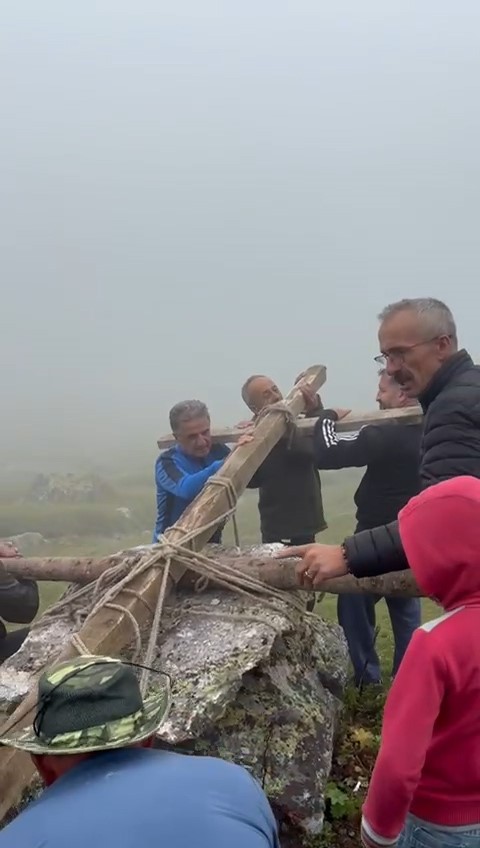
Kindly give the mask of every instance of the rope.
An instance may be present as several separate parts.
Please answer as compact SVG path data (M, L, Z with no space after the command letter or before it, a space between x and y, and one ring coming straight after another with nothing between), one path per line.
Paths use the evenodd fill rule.
M240 549L240 540L238 526L236 516L236 509L238 497L236 490L231 479L218 474L209 479L209 485L220 487L224 488L231 512L235 546Z
M276 413L281 415L284 419L286 427L286 435L289 448L296 430L296 424L295 417L290 409L283 400L267 405L260 410L256 415L254 421L254 427L257 427L261 420L269 413Z
M151 555L140 555L136 562L127 557L104 572L94 583L92 592L92 584L67 592L66 596L48 610L44 617L72 616L72 606L92 595L93 605L89 610L86 605L74 611L74 623L81 628L81 618L85 626L101 609L112 609L125 615L130 621L135 639L134 662L142 653L142 639L139 625L131 611L116 600L121 593L133 595L144 603L151 614L151 607L136 590L128 585L152 568L161 568L163 572L143 665L147 667L142 672L140 684L142 695L146 692L149 669L153 664L171 569L172 561L199 575L194 588L197 592L202 591L210 581L241 596L264 601L264 606L290 620L296 627L297 619L293 612L305 615L305 605L297 596L265 585L255 577L240 573L234 567L225 564L219 565L214 558L193 550L192 543L197 536L217 527L223 521L233 517L236 544L239 548L239 537L235 514L238 495L231 479L215 474L206 485L224 488L229 507L218 517L190 531L176 524L167 530L168 535L161 535ZM267 412L277 412L284 417L291 436L295 428L295 420L289 408L282 401L263 408L256 419L255 426ZM70 640L72 645L80 654L90 654L79 633L74 633ZM256 612L249 615L232 617L257 621L261 620ZM184 537L177 543L171 537L176 531ZM216 613L209 610L201 613L223 618L223 613ZM262 623L275 627L267 618ZM315 627L315 617L308 614L311 621Z

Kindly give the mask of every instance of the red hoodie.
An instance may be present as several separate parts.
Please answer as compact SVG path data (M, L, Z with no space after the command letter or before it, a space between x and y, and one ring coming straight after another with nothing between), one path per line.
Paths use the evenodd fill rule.
M400 536L409 564L421 589L445 608L447 614L424 625L415 632L388 696L384 714L381 745L363 811L364 844L387 845L395 842L401 832L408 812L437 826L466 826L480 823L480 480L469 477L458 477L431 487L410 501L399 515Z

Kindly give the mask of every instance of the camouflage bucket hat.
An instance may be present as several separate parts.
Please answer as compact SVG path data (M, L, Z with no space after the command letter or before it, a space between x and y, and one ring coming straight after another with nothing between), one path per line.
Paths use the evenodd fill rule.
M38 686L38 710L32 727L0 737L0 745L16 748L34 754L73 754L120 748L142 741L155 733L169 713L171 697L169 679L162 676L160 688L143 699L137 678L132 668L118 659L94 656L81 656L56 665L41 676Z

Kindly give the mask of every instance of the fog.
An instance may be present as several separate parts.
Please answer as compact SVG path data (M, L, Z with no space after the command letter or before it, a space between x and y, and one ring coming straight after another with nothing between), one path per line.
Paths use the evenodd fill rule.
M183 0L172 3L112 0L55 1L21 0L3 6L0 51L2 87L1 228L1 458L86 458L154 456L156 437L167 429L168 408L178 400L197 396L209 404L215 424L231 424L246 415L239 395L242 382L252 372L268 372L287 391L298 371L318 361L328 365L328 381L323 394L328 403L365 409L374 405L377 314L386 303L409 295L445 298L457 318L461 343L480 357L477 327L479 320L479 159L480 7L477 0L416 2L287 0L241 1Z

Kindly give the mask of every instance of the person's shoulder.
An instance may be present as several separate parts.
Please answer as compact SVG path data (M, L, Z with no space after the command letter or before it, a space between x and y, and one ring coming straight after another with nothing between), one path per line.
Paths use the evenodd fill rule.
M387 425L387 429L392 430L394 437L396 435L398 440L406 444L416 443L420 441L423 431L423 422L415 424L399 423L395 425Z
M163 465L171 463L175 463L178 459L178 452L176 446L172 446L159 454L157 458L155 463L156 467Z
M230 452L230 450L226 444L219 442L217 443L213 443L211 449L211 456L213 461L225 458Z
M185 771L191 773L191 769L197 769L197 772L202 773L211 779L215 779L219 781L227 788L231 786L238 788L242 786L247 787L253 786L254 790L258 786L248 770L237 764L215 757L205 756L201 757L178 754L175 752L169 752L169 756L172 764L175 763L177 767L186 769Z
M171 447L159 455L155 464L155 473L158 479L159 473L164 474L168 477L176 481L182 476L182 473L186 473L186 469L180 458L180 455L176 447Z
M462 373L455 379L448 383L432 402L427 413L429 424L437 418L443 418L446 414L461 417L474 418L476 422L480 415L480 366L473 366L469 370Z
M157 458L157 462L167 459L174 458L178 453L176 445L174 445L160 453Z
M470 397L474 395L480 396L480 366L473 364L470 367L453 376L451 380L447 382L443 389L437 396L436 401L444 399L448 397L466 395Z
M39 829L41 832L42 813L38 811L43 810L39 805L42 796L25 809L11 822L0 832L0 848L30 848L37 848L48 843L43 843L39 836Z

